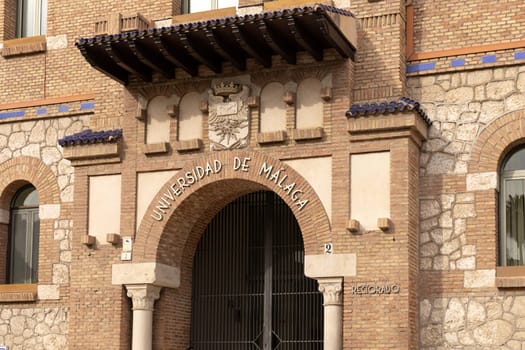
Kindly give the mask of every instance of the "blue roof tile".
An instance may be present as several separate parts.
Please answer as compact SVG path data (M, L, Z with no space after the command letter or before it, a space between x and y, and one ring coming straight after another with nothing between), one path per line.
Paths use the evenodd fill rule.
M58 143L63 147L85 144L103 143L116 142L122 138L122 129L118 129L103 131L92 131L91 129L87 129L80 132L70 135L58 140Z
M389 102L385 101L379 103L373 102L374 103L356 104L352 105L346 113L347 117L351 117L355 118L368 115L388 114L393 113L412 110L416 111L427 124L431 126L432 122L428 117L427 114L423 111L420 105L417 101L404 97Z

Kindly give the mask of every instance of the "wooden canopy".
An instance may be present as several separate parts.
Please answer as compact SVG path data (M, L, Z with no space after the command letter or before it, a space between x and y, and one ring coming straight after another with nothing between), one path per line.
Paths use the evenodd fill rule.
M197 76L199 65L204 65L216 73L221 73L223 62L227 62L240 71L246 70L246 59L252 58L264 67L271 67L273 55L279 55L289 64L296 64L296 52L306 51L316 60L321 61L323 57L323 50L333 48L344 58L353 58L356 48L356 37L355 18L350 12L326 5L317 5L266 12L259 14L221 18L160 28L133 31L112 35L107 35L78 39L76 44L87 61L94 67L122 84L127 84L131 74L146 82L151 82L153 73L157 72L169 80L175 78L175 68L180 68L193 76Z

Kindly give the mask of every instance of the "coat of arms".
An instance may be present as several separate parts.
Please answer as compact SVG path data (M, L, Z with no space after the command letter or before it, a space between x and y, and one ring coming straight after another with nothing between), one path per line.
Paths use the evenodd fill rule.
M247 86L231 82L220 82L209 91L209 137L211 144L211 150L224 150L242 148L247 146L249 138L249 108L246 101L249 94L249 90Z

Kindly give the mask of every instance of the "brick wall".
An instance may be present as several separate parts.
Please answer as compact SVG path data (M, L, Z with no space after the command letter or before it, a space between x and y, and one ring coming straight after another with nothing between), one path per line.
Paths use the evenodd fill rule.
M522 15L525 5L521 0L502 1L494 0L480 0L461 3L453 2L444 3L437 6L435 2L430 0L412 0L414 8L414 45L415 52L426 52L461 48L480 45L497 44L504 42L523 40L522 34L525 27L525 19Z
M289 66L276 56L271 69L264 69L250 60L241 80L249 80L253 96L268 82L278 81L292 88L308 77L331 80L332 99L323 103L323 138L297 142L289 137L280 143L264 145L255 143L259 124L257 107L251 111L250 140L247 151L259 165L263 158L284 161L297 158L332 157L332 214L329 223L318 200L308 213L295 211L303 233L307 253L322 254L322 243L332 242L336 253L357 253L358 275L344 280L344 349L423 348L474 346L519 348L524 343L516 329L523 328L524 289L497 289L495 283L497 240L497 186L470 188L469 181L498 171L498 164L512 146L523 143L523 111L525 107L525 68L514 56L501 67L483 65L453 68L451 72L434 71L406 78L406 37L407 15L404 1L358 1L345 2L358 19L359 42L355 60L342 60L332 49L325 52L324 62L318 63L305 53L299 53L297 66ZM193 252L207 223L226 203L243 193L269 187L256 176L243 178L227 174L217 182L210 180L184 194L186 198L163 227L154 226L150 218L135 228L137 172L188 168L207 159L228 159L232 152L211 152L206 121L202 149L188 152L176 152L177 123L173 120L170 143L165 154L151 155L144 154L145 122L136 118L139 95L148 100L158 95L182 94L193 91L204 94L214 79L229 79L240 75L229 63L218 76L203 68L195 80L182 73L173 81L156 78L151 85L134 81L125 88L91 67L74 46L76 38L93 36L95 21L108 14L139 12L149 19L164 20L180 12L180 1L133 2L85 1L49 1L48 46L46 52L0 58L0 104L7 113L25 111L24 116L0 121L0 181L7 190L0 199L0 206L5 209L16 188L8 187L22 179L33 182L42 195L61 205L60 216L42 223L40 284L58 291L60 299L2 305L0 327L6 325L15 331L0 336L0 342L11 345L28 312L38 316L51 307L59 331L51 334L55 349L129 349L131 337L131 303L122 286L111 285L111 264L120 263L121 246L104 245L88 247L80 243L88 231L88 179L92 175L122 174L121 234L136 238L132 261L156 261L181 267L181 288L163 290L154 315L154 349L185 349L188 343L191 308L191 271ZM520 40L525 25L523 1L479 1L436 6L432 1L414 0L414 52L425 52ZM350 215L350 154L390 150L392 158L391 193L393 232L373 231L361 236L349 234L346 228ZM362 142L351 142L345 113L352 103L393 99L405 94L419 101L433 123L422 149L409 138L395 133ZM96 129L124 128L121 162L71 167L56 139L89 127ZM356 283L399 282L400 294L368 296L349 294ZM0 3L0 37L4 40L14 38L13 2ZM295 126L295 105L287 106L287 133L292 136ZM7 225L0 225L0 262L5 248ZM94 102L94 108L86 112L77 103ZM261 1L245 1L240 6L261 5ZM47 340L27 337L24 344ZM496 327L502 331L492 337L490 330ZM38 115L40 107L48 109L46 115ZM451 70L447 56L442 66ZM57 112L65 104L70 112ZM37 181L43 173L48 180ZM0 280L5 275L0 266Z

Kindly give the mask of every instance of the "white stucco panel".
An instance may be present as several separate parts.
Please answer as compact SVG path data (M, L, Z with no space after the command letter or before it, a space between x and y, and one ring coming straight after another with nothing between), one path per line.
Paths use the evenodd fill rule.
M167 171L163 171L139 173L137 177L137 204L136 227L137 231L149 205L163 185L178 172L175 170L169 170Z
M390 218L390 152L376 152L378 153L355 154L351 155L351 213L350 218L359 221L362 230L377 230L377 218Z
M58 204L47 204L43 205L39 205L39 218L42 219L55 219L59 218L60 214L60 205Z
M88 230L89 234L97 239L97 244L109 244L106 240L107 233L120 233L121 191L121 175L116 175L95 176L89 177L89 226Z
M321 157L317 158L313 158L289 160L283 162L288 165L296 171L308 181L320 199L325 209L329 219L331 219L332 209L332 161L331 157Z

